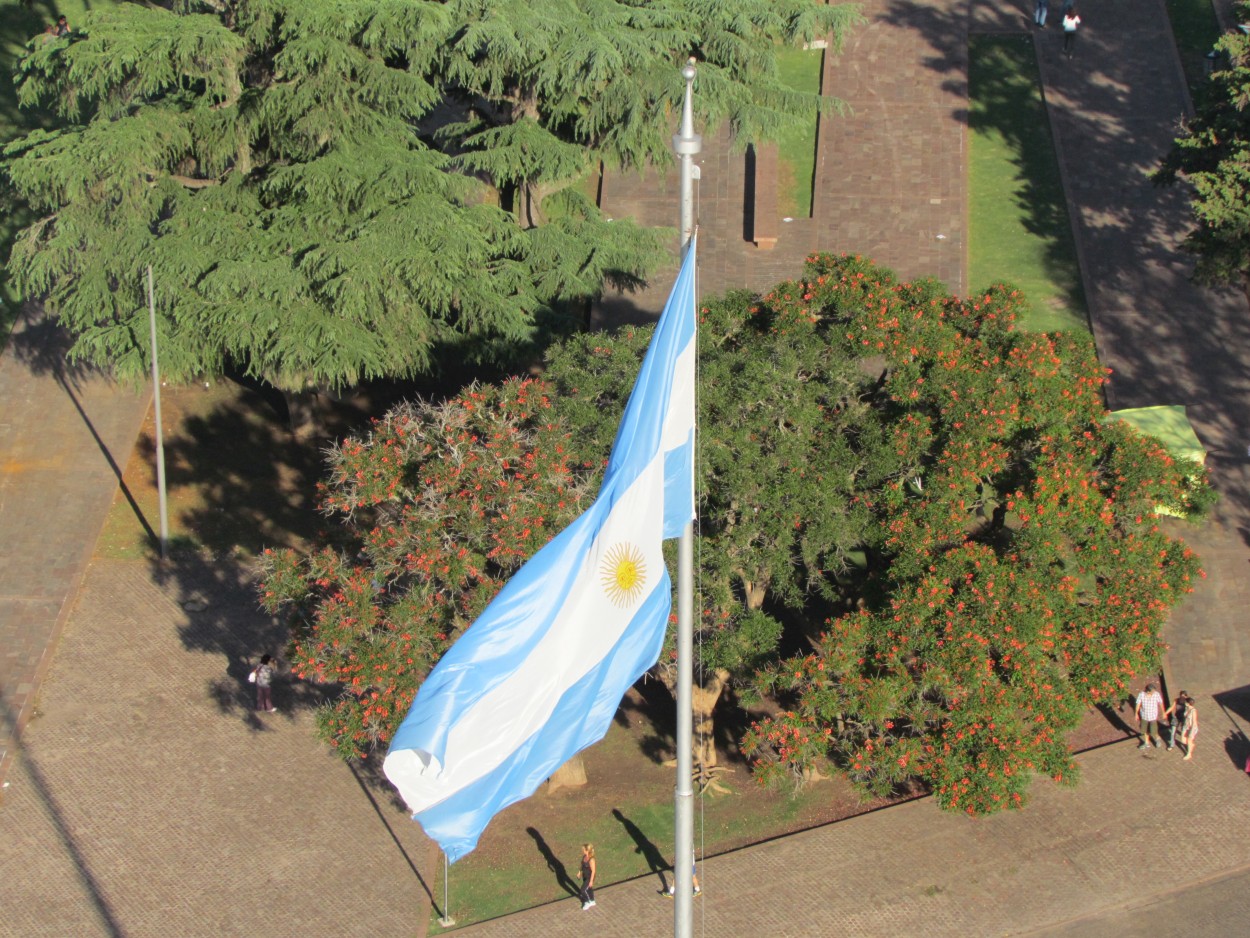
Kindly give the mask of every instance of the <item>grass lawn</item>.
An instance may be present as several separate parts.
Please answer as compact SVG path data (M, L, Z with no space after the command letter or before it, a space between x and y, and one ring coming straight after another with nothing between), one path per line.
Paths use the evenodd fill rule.
M798 217L809 217L811 213L816 154L817 126L817 111L813 109L809 120L787 130L778 141L779 155L779 208L783 216ZM788 48L778 51L778 64L782 81L793 90L819 95L823 52L818 49L807 50Z
M1206 79L1206 57L1221 34L1211 0L1164 0L1177 47L1191 93Z
M1011 283L1024 292L1033 307L1021 326L1038 331L1088 328L1087 313L1057 161L1042 98L1032 43L1028 37L974 36L969 43L969 277L974 290L999 282Z
M582 842L595 843L599 883L606 885L649 876L660 902L663 885L671 882L674 835L674 770L660 763L672 755L671 738L659 739L656 727L672 725L672 700L662 691L649 702L637 690L631 690L604 740L583 752L589 783L583 788L538 793L500 813L486 830L477 849L451 868L447 902L458 927L573 896ZM844 779L828 780L798 793L760 789L739 761L725 780L733 794L695 798L695 858L712 855L866 810ZM431 888L435 898L429 934L446 932L438 923L443 901L442 865ZM719 885L700 868L701 885L714 896Z

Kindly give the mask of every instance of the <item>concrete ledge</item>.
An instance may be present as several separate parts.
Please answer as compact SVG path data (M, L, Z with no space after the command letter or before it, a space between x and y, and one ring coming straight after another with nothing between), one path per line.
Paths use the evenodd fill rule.
M770 143L755 147L753 164L754 176L752 211L752 231L750 239L760 250L770 250L776 247L780 232L778 181L778 146Z

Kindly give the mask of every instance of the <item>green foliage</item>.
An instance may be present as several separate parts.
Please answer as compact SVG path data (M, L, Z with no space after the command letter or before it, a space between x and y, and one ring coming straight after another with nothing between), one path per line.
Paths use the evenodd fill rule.
M781 624L765 610L766 602L802 616L814 594L834 602L842 596L836 581L852 572L851 554L873 538L870 513L858 493L878 483L883 473L881 445L887 438L867 398L872 381L806 307L801 285L785 283L764 298L736 291L701 308L697 485L699 500L700 583L704 608L698 629L705 669L727 671L731 679L748 678L780 642ZM581 428L574 441L586 464L606 453L652 330L631 328L615 334L576 336L552 349L545 372L555 391L555 405L568 425ZM660 676L670 677L671 655L661 658Z
M55 16L49 14L52 9L67 16L70 23L78 21L83 7L74 0L62 0L53 7L35 4L29 0L0 0L0 147L30 130L51 125L50 116L40 111L20 108L13 78L18 62L31 46L64 41L55 36ZM0 261L7 260L15 235L34 220L30 210L9 185L0 185ZM0 349L4 346L21 308L21 298L14 288L7 270L0 268ZM53 35L44 31L53 26Z
M1206 57L1220 37L1221 30L1212 0L1164 0L1176 45L1191 94L1197 93L1207 77L1208 67Z
M1172 183L1182 176L1193 186L1192 209L1196 228L1186 238L1185 247L1197 256L1195 278L1202 283L1214 285L1237 285L1250 296L1250 36L1230 32L1216 43L1216 50L1228 59L1227 67L1216 71L1195 96L1196 114L1176 140L1155 179L1162 183ZM1250 18L1250 5L1240 5L1243 19Z
M532 351L542 321L594 298L606 283L636 284L663 255L661 234L605 217L575 190L588 167L668 159L670 116L683 88L676 66L692 53L700 59L700 111L712 121L728 120L746 139L775 134L814 100L788 91L776 76L775 47L847 26L853 13L807 0L631 4L608 0L502 3L485 0L250 0L102 7L83 17L70 38L32 44L18 74L22 104L54 110L63 126L27 134L5 150L7 178L38 215L16 240L10 268L24 296L41 298L77 338L71 355L111 366L122 376L142 376L148 365L144 266L155 269L162 367L174 381L233 363L288 390L427 373L445 356L515 361Z
M979 814L1021 805L1035 773L1069 778L1074 770L1064 739L1088 705L1122 697L1129 677L1158 665L1163 621L1199 573L1193 553L1158 530L1156 508L1173 505L1196 516L1210 501L1204 474L1173 460L1160 444L1105 416L1100 392L1104 377L1087 336L1017 332L1012 325L1021 297L1004 287L965 301L942 295L930 283L902 284L852 258L818 257L809 262L807 286L813 308L838 316L849 344L885 355L888 420L903 470L868 494L885 537L879 590L866 593L864 609L830 620L813 653L783 662L760 675L759 689L793 703L777 717L753 725L744 742L765 781L799 774L829 759L869 793L885 794L917 778L932 789L943 807Z

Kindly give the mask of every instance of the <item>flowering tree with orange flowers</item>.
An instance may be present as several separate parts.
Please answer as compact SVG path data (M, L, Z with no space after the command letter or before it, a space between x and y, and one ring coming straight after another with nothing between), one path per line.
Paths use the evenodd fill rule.
M323 547L304 556L292 550L264 552L262 602L270 612L284 607L292 613L292 667L298 676L342 688L342 693L318 714L319 733L344 757L363 757L376 746L385 745L408 710L421 681L462 630L476 618L513 572L588 504L597 467L577 464L570 458L568 428L555 418L545 383L514 378L499 386L475 385L444 403L401 404L375 423L367 434L345 440L329 451L329 474L320 494L323 512L339 521L344 544Z
M780 710L752 727L743 742L761 778L809 777L832 765L873 794L920 781L948 808L980 813L1021 804L1032 776L1074 777L1066 736L1090 705L1122 695L1127 678L1158 663L1162 622L1199 573L1195 557L1156 524L1159 509L1197 517L1213 498L1200 466L1175 463L1158 442L1108 418L1100 395L1105 376L1086 337L1015 330L1021 296L1004 286L962 301L931 280L904 284L859 257L810 258L805 277L760 296L738 292L706 303L701 312L698 481L701 662L695 703L704 741L696 756L706 779L717 764L712 713L730 682L772 698ZM582 510L593 495L651 330L633 329L570 338L549 353L544 378L473 387L443 403L406 405L332 450L321 502L347 542L302 555L288 551L265 554L265 605L292 609L296 673L343 688L319 716L322 734L346 757L386 745L430 668L522 563ZM671 646L656 665L660 679L672 678Z
M860 258L810 258L802 305L813 316L838 322L844 342L886 362L885 404L901 470L878 489L864 492L884 535L876 589L865 593L863 608L828 621L811 653L787 660L759 675L758 691L777 697L787 709L752 726L743 744L766 781L834 765L871 794L883 794L916 779L932 789L942 807L979 814L1020 805L1035 774L1070 780L1076 771L1065 738L1089 705L1123 696L1129 676L1157 666L1165 617L1200 573L1191 551L1159 530L1158 510L1200 516L1213 497L1200 466L1175 462L1158 442L1108 418L1100 394L1104 376L1088 340L1074 335L1023 333L1012 326L1021 297L1003 286L968 301L951 298L934 282L904 284Z

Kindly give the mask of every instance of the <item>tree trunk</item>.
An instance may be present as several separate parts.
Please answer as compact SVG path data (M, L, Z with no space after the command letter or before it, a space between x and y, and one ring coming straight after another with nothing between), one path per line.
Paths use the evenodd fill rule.
M552 183L532 183L527 180L522 182L520 187L521 203L518 219L523 228L530 229L539 227L547 222L542 209L542 201L561 187Z
M745 604L749 610L756 611L762 608L763 603L766 596L766 587L761 583L750 580L743 576L741 581L743 586Z
M729 672L724 669L718 669L713 672L712 679L701 686L697 685L692 689L693 735L694 763L700 777L705 778L710 770L718 765L714 732L714 709L729 679Z
M583 757L579 754L570 759L563 765L548 779L546 789L549 794L563 787L579 787L587 784L587 777Z
M718 766L714 732L714 709L730 677L729 671L725 669L716 669L709 680L701 685L697 684L692 687L692 752L695 771L698 778L705 781ZM676 672L666 672L660 677L669 691L676 697ZM675 765L676 759L664 764Z
M283 389L282 393L288 410L288 419L291 432L296 441L310 442L328 437L325 420L324 401L320 390L315 388L306 388L299 391L294 391Z

